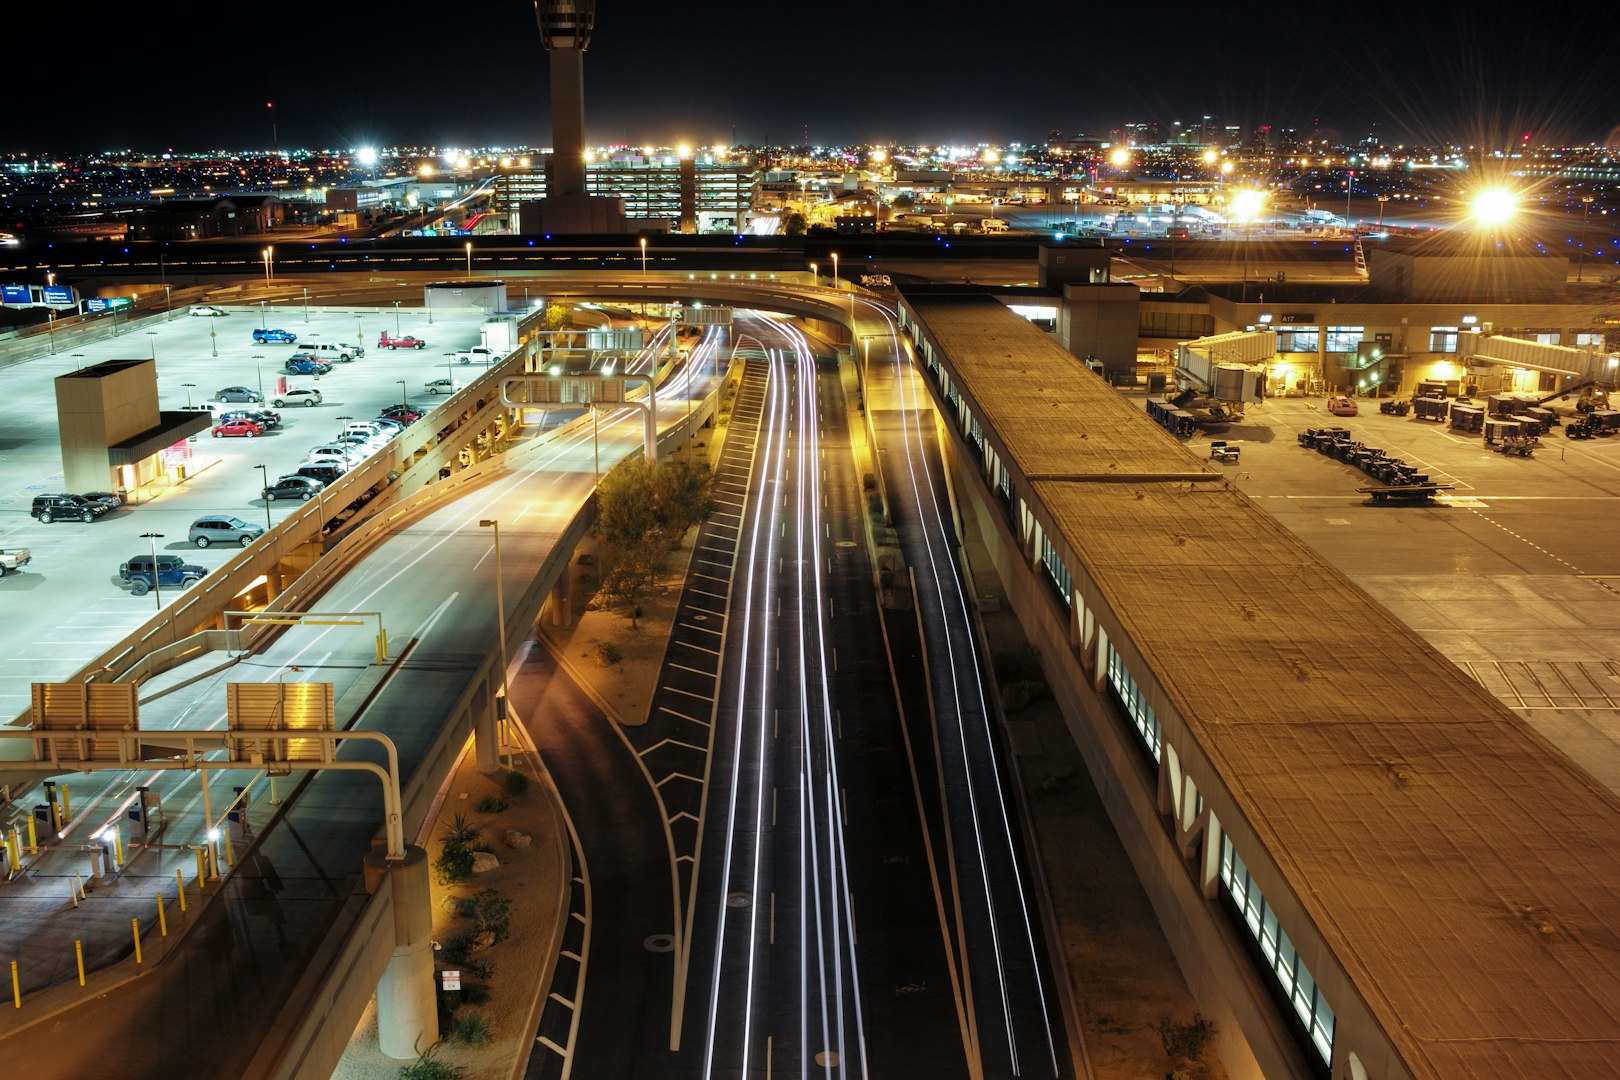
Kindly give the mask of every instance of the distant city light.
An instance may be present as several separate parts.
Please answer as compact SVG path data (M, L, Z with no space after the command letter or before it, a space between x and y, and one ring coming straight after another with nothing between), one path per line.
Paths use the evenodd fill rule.
M369 147L363 147L356 151L356 161L361 165L368 168L377 164L378 158L378 153L375 148Z

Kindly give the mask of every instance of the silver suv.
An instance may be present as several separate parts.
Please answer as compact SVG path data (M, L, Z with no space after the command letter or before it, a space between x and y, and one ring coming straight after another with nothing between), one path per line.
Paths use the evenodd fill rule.
M236 543L244 547L265 533L263 526L253 525L229 515L210 515L198 519L191 524L187 539L199 548L205 548L214 543Z

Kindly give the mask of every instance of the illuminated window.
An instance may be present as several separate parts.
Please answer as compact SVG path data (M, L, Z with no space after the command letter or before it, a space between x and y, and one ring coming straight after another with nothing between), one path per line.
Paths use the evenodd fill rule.
M1359 345L1365 336L1364 327L1356 326L1354 327L1329 327L1327 333L1325 351L1329 353L1357 353Z
M1282 328L1277 330L1277 352L1282 353L1316 353L1319 347L1320 329L1316 327L1299 327L1297 328Z
M1458 327L1432 327L1430 333L1430 353L1456 353L1458 349Z
M1118 699L1134 723L1148 751L1156 763L1161 757L1161 729L1155 714L1118 653L1110 643L1108 653L1108 677Z

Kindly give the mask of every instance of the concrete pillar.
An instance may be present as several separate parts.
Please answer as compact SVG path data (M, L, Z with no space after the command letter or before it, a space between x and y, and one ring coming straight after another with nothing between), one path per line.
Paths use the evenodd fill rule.
M439 1034L435 995L432 944L432 910L427 851L419 847L407 846L404 860L388 863L383 849L374 849L365 857L368 880L386 877L392 885L395 948L377 988L379 1043L383 1053L397 1060L416 1060L421 1049L436 1044Z
M552 625L560 627L568 627L572 625L571 595L571 576L565 566L551 592L551 607Z
M1209 812L1203 834L1203 855L1200 868L1200 884L1203 897L1207 900L1214 900L1218 897L1222 836L1222 827L1213 812Z
M500 707L496 691L501 686L498 671L485 699L487 707L476 710L474 716L474 731L477 766L480 772L489 775L501 770L500 757L498 713Z

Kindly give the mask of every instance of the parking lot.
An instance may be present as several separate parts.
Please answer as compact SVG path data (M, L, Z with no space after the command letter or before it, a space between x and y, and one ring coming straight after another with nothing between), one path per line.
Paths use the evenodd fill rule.
M1249 411L1246 423L1195 435L1186 445L1204 457L1213 438L1241 447L1238 461L1217 466L1271 514L1616 792L1620 792L1620 479L1620 439L1572 441L1554 427L1531 458L1507 457L1484 445L1480 436L1456 434L1436 423L1380 414L1374 402L1362 401L1358 417L1329 417L1318 399L1274 399ZM1342 425L1357 440L1403 458L1451 489L1427 505L1375 504L1355 489L1376 483L1354 467L1299 446L1297 435L1305 428Z
M12 617L0 621L0 719L8 719L28 707L29 682L67 676L153 614L156 595L135 596L117 572L123 561L152 549L144 533L158 533L157 552L183 552L188 562L216 568L238 552L230 543L199 549L187 542L189 525L202 515L227 514L260 526L277 521L299 502L263 502L261 474L273 480L299 465L312 445L332 441L348 420L371 420L383 406L402 401L431 408L445 399L424 394L424 383L449 375L444 354L479 344L482 314L436 312L430 326L422 309L401 309L397 330L427 340L425 350L382 351L375 346L380 331L396 332L396 312L312 309L306 324L302 310L282 309L275 324L305 339L363 344L367 354L321 375L283 375L283 366L297 346L253 343L251 331L261 325L258 306L231 308L224 318L192 317L178 309L171 321L137 323L130 331L72 354L47 356L0 370L0 549L31 548L32 563L0 579L0 609ZM285 406L280 427L255 438L193 437L182 450L186 479L136 493L131 503L96 521L41 524L28 515L34 495L64 490L53 379L63 373L109 360L156 357L160 406L167 411L202 404L225 386L263 387L266 403L290 387L315 388L323 395L318 406ZM455 369L457 383L469 381L467 368ZM177 594L163 590L164 603Z

